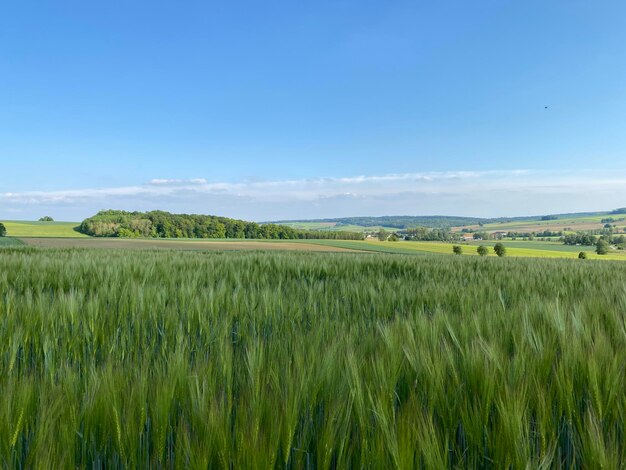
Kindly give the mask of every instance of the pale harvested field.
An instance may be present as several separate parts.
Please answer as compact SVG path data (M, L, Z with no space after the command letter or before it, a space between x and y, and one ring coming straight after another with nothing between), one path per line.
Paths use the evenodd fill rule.
M29 238L20 239L27 245L48 248L94 248L117 249L165 249L188 250L215 250L224 251L257 250L292 251L339 252L358 252L359 250L310 243L282 241L259 241L251 240L237 241L179 240L131 239L99 238Z
M494 232L498 231L527 232L541 232L545 230L554 231L565 231L570 230L574 231L597 230L602 229L604 224L597 222L591 222L587 221L581 222L568 221L564 222L553 222L549 223L529 223L503 224L499 225L495 224L489 224L482 227L478 225L474 225L463 227L456 227L452 228L452 232L459 232L464 228L468 228L475 231ZM625 228L623 223L618 222L615 225L620 228Z

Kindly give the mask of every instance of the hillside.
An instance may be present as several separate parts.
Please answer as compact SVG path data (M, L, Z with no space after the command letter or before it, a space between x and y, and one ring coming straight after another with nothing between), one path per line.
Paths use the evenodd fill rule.
M549 222L588 218L599 221L604 217L615 217L626 212L626 209L622 208L611 211L571 213L509 217L488 218L457 216L445 216L441 215L427 216L385 216L371 217L367 216L336 218L308 219L283 220L268 222L269 223L281 224L296 228L313 228L317 230L351 230L360 231L375 230L382 228L389 230L419 227L436 228L479 227L483 225L508 224L513 227L517 224L532 225L533 222Z

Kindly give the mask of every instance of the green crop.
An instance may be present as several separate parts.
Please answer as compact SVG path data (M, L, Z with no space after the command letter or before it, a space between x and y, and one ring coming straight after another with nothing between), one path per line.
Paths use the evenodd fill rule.
M624 263L569 260L346 254L75 250L43 250L21 247L0 249L0 462L2 468L471 468L623 468L626 464L626 275Z

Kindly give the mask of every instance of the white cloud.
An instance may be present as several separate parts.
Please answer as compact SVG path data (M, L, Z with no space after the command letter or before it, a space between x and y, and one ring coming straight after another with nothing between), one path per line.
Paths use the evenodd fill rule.
M153 179L146 184L123 187L11 192L0 193L0 216L22 214L24 218L35 218L44 212L77 220L104 208L135 210L161 209L182 212L209 213L258 220L349 216L353 215L436 214L488 216L507 216L609 209L626 205L626 171L550 171L512 170L508 171L468 171L434 172L264 181L210 182L203 178L181 179Z
M150 182L151 185L184 185L190 184L193 185L199 185L206 184L207 180L204 178L193 178L191 179L152 179Z

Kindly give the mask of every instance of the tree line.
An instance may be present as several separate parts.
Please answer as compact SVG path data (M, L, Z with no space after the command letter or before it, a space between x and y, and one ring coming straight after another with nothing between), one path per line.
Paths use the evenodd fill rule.
M452 232L446 228L437 228L417 227L415 228L407 229L402 232L404 236L405 240L424 241L455 241L460 239L460 234Z
M578 233L576 234L569 234L561 238L565 245L578 245L589 246L596 245L599 240L603 240L610 244L617 245L624 245L626 242L626 235L603 235L599 237L589 233Z
M114 210L104 210L91 217L84 220L80 226L80 231L88 235L99 237L114 237L133 238L142 237L165 238L228 238L251 239L334 239L357 240L363 239L363 234L355 232L302 230L276 224L262 224L212 215L182 214L173 214L165 211L133 212Z

